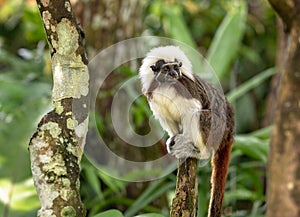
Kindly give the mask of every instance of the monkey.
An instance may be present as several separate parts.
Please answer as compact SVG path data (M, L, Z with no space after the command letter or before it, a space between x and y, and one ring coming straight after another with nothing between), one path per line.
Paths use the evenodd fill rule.
M233 144L234 126L234 116L232 107L221 92L209 83L194 73L193 72L191 63L183 51L177 46L170 45L151 49L143 60L139 70L139 76L142 86L142 92L146 97L151 110L154 116L169 136L166 142L166 146L168 153L179 159L193 158L202 159L209 159L211 151L213 152L211 160L212 169L211 180L211 194L208 213L208 217L221 217L224 193L230 158L231 149Z

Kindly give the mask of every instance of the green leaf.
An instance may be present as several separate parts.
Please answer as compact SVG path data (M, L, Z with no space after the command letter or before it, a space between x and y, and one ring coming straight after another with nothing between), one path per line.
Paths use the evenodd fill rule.
M161 9L164 16L163 17L163 22L165 31L168 36L178 41L177 45L179 46L184 44L185 46L181 47L193 65L194 70L196 69L200 69L201 67L202 60L201 58L200 60L198 55L193 55L193 53L187 52L183 49L186 45L195 50L195 53L198 49L197 45L196 43L192 36L191 32L188 27L183 16L181 11L182 7L179 5L174 5L170 6L170 4L165 2L164 2Z
M125 216L130 217L128 216L132 216L140 210L145 206L154 200L158 197L172 188L176 187L175 186L175 183L168 183L164 185L161 185L162 183L165 179L161 179L157 181L155 181L149 185L149 186L132 205L125 213Z
M7 211L13 216L17 217L34 212L39 205L38 198L31 178L28 144L30 137L33 133L41 114L46 112L50 106L50 97L51 90L49 84L38 82L32 82L18 81L14 80L14 76L8 73L3 73L8 75L0 78L0 162L0 177L1 181L0 186L0 198L0 213ZM11 189L8 198L6 193L1 194L1 192L6 192L7 189ZM6 206L1 206L3 203Z
M109 210L95 215L92 217L124 217L122 213L118 210Z
M98 178L97 173L98 173L95 168L90 165L84 167L84 170L86 174L86 178L88 182L92 188L99 197L101 197L103 196L101 190L100 185L101 185Z
M185 22L181 11L181 7L178 5L172 5L171 7L169 3L165 3L163 6L163 12L165 12L163 20L164 26L166 30L166 31L172 38L184 43L190 46L195 49L197 49L197 45L193 39L191 34Z
M16 23L19 19L17 18L18 14L24 6L24 5L23 1L17 0L12 0L5 2L5 4L1 5L0 12L0 22L7 22L7 20L14 18L11 22ZM14 15L15 17L15 18L13 17ZM10 25L12 25L11 23Z
M242 38L245 29L245 25L247 13L246 1L234 1L231 8L228 12L226 16L223 20L217 31L209 48L207 56L208 61L215 71L219 80L222 80L225 76L230 64L236 55L239 47L239 44Z
M23 15L24 23L23 23L25 31L26 38L30 41L40 41L42 40L46 41L46 39L42 21L40 18L40 16L39 11L37 7L25 7L23 13Z
M0 122L4 124L0 124L0 159L4 161L0 169L0 178L8 177L17 182L22 181L31 176L30 169L29 153L27 148L30 137L33 133L41 114L45 112L49 108L50 98L48 102L48 95L50 92L50 85L38 82L31 83L13 81L0 80Z
M110 176L109 173L109 168L107 168L101 167L101 171L100 169L97 174L98 174L99 178L113 191L117 193L125 191L126 183L126 182ZM104 171L106 172L103 172Z
M272 126L267 126L269 127L262 128L253 132L250 133L250 135L256 137L260 139L269 139L271 134L272 128Z
M256 201L253 203L253 207L252 208L250 217L263 217L266 215L263 215L263 211L262 210L264 209L261 209L264 205L263 201Z
M253 200L257 199L257 196L255 192L245 189L237 189L233 191L226 192L225 196L225 200L227 201L240 200Z
M258 86L259 85L268 78L273 75L274 75L275 71L274 68L270 68L260 73L259 74L248 80L239 86L229 92L226 96L229 102L232 103L242 96L243 96L250 90Z
M6 179L1 179L0 182L0 201L5 204L9 204L10 209L14 210L23 211L27 211L38 208L40 204L33 182L34 181L30 178L22 182L16 183L12 183L10 180Z
M239 135L235 136L235 141L234 148L236 148L240 150L245 154L255 159L257 159L262 161L265 163L267 163L267 157L269 146L269 141L267 140L262 140L257 138L253 136L245 135Z
M156 213L146 213L148 214L143 214L135 216L136 217L166 217L164 215Z
M250 127L255 125L255 122L257 118L256 113L256 107L253 102L253 98L252 98L250 93L249 93L247 94L246 94L238 100L235 104L235 121L236 119L238 123L236 126L235 131L238 133L248 131L252 129Z

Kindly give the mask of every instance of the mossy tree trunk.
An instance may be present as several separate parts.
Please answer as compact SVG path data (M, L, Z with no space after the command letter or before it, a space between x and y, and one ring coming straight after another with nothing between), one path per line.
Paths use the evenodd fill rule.
M277 65L280 75L279 91L273 132L271 138L271 143L269 159L268 174L267 202L268 201L267 217L300 217L300 143L299 145L300 137L300 0L268 0L283 21L284 31L284 54L281 63Z
M37 0L38 7L42 18L46 34L51 51L53 78L53 90L52 94L53 104L53 110L46 114L40 122L36 131L30 141L29 148L31 159L31 168L34 181L41 204L41 208L38 212L38 216L69 216L80 217L85 216L85 210L80 198L79 187L79 176L80 172L79 163L82 155L85 138L88 126L87 97L89 90L89 75L87 65L87 60L83 44L83 35L82 31L79 27L73 14L71 5L69 0L59 0L53 1Z
M179 164L178 169L176 186L175 195L172 202L170 214L170 217L197 217L198 199L198 184L196 172L197 172L197 159L193 158L189 158L184 161L179 160Z

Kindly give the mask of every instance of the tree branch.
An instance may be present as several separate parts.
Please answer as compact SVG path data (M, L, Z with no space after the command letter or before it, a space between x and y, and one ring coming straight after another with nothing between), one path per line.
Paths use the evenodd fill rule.
M87 96L89 91L89 75L87 65L87 60L83 43L83 34L76 21L69 0L59 0L53 1L37 0L37 2L43 22L51 52L53 77L53 88L52 95L54 109L44 116L40 122L36 131L32 137L29 144L29 148L31 160L31 168L35 185L38 193L41 204L41 208L38 212L38 216L69 216L80 217L85 216L85 211L80 198L79 187L79 177L80 171L79 164L82 154L88 126Z
M300 157L299 141L300 139L300 115L299 111L300 87L300 75L299 71L300 65L300 14L299 12L300 4L299 0L281 0L278 6L272 5L276 11L281 4L295 6L291 11L285 10L279 14L286 24L286 17L288 17L296 11L298 12L290 19L290 29L282 40L284 40L283 58L282 62L277 63L278 70L281 71L278 99L273 130L271 137L268 170L267 196L268 206L266 216L271 217L298 217L300 212L299 202L300 188Z
M274 9L282 19L284 23L286 26L286 31L289 31L290 29L295 16L297 15L297 10L298 12L296 5L298 4L291 0L269 0L270 3Z
M175 196L172 202L170 214L170 217L176 217L180 216L187 217L197 217L198 197L198 183L196 174L198 161L194 158L188 158L183 163L180 158L177 176L177 181L176 185Z

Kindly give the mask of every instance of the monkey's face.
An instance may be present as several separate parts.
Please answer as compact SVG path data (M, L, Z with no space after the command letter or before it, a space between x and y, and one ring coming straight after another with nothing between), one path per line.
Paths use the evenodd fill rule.
M158 81L162 83L165 82L172 82L178 80L182 75L180 68L182 65L182 63L177 61L176 58L174 62L165 62L165 61L161 59L156 62L155 65L150 66L153 72L154 72L155 78Z

